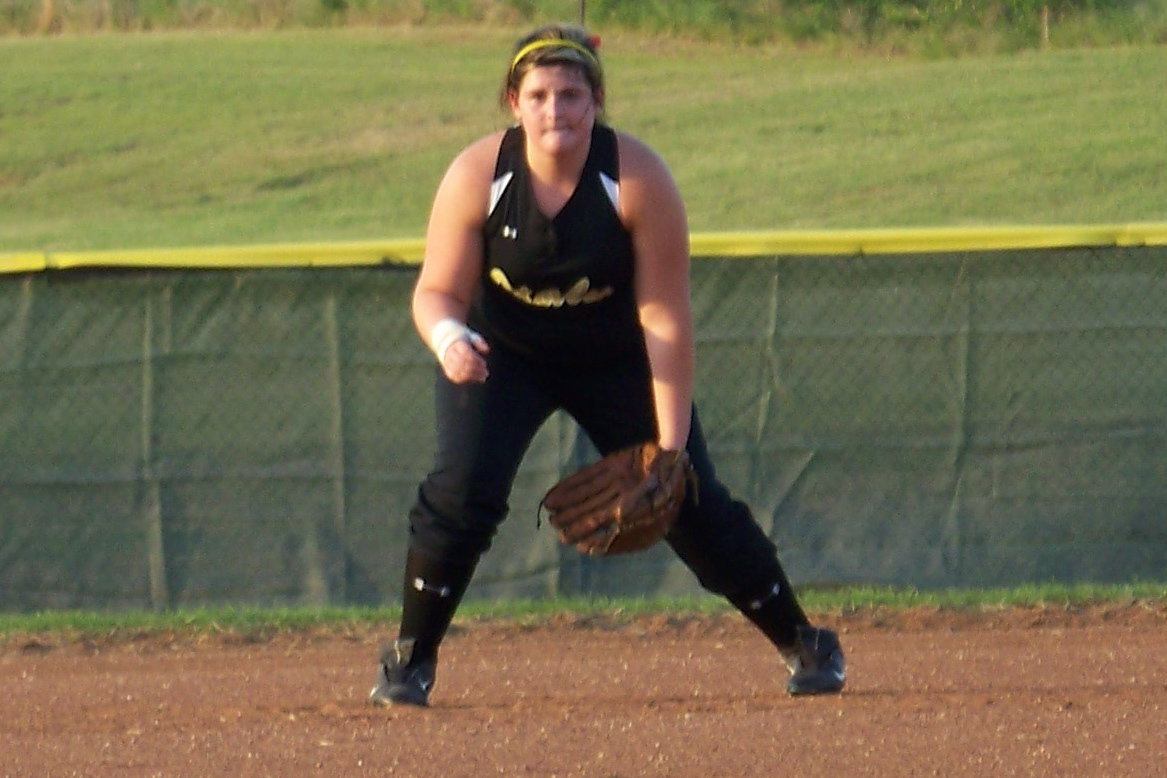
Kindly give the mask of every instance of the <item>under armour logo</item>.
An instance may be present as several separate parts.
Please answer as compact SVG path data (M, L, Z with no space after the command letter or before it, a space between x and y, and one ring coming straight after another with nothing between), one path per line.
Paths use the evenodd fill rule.
M510 226L503 226L501 233L503 238L516 239L517 237L517 228Z
M755 611L760 610L766 602L778 596L781 590L781 583L775 583L766 595L758 599L752 600L748 603L750 610Z
M417 591L422 592L428 591L436 594L440 597L445 598L450 597L452 591L450 587L446 586L435 586L428 584L422 577L416 577L413 582L413 586Z

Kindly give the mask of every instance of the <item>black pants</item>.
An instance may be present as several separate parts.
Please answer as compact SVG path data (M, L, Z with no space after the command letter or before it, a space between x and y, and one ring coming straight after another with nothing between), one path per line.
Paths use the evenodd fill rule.
M508 499L518 467L536 432L556 409L565 410L578 423L601 454L658 437L648 361L640 357L598 367L576 368L536 364L496 346L489 357L490 377L484 384L454 385L439 370L436 384L437 448L435 467L422 484L410 516L410 549L439 562L473 565L489 547L499 525L508 513ZM697 477L697 500L689 496L667 541L706 589L734 600L759 596L785 578L773 544L757 524L745 503L735 500L717 478L695 410L686 447Z

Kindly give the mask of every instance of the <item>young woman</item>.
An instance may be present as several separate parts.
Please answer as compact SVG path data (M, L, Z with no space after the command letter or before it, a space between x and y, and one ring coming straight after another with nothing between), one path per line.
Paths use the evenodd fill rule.
M786 689L792 694L834 693L844 687L844 658L835 632L810 626L770 542L744 503L732 498L715 474L693 404L694 344L689 294L688 226L682 200L666 164L644 143L603 123L604 81L595 41L580 27L552 24L519 39L509 61L501 98L517 124L472 143L454 159L437 190L427 231L425 256L412 301L414 323L441 365L436 385L437 457L411 511L400 638L386 648L371 699L374 704L427 705L436 673L438 649L476 567L508 509L507 500L521 459L540 426L556 408L570 413L602 454L652 439L668 450L686 449L697 475L697 501L689 497L667 541L704 588L724 596L774 643L792 673Z

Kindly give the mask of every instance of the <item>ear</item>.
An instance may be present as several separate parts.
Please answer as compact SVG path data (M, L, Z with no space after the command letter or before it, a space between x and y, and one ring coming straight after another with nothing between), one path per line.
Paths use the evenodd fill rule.
M603 88L593 90L593 98L597 106L601 109L603 109L605 104L605 94Z
M512 89L507 91L506 98L507 103L513 115L516 120L520 119L518 95L515 90Z

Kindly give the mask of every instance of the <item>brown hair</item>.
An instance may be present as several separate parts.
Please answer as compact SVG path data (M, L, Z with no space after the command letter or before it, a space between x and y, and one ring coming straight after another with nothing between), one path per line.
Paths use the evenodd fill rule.
M598 53L599 39L580 26L568 24L551 24L540 27L519 39L514 46L506 75L500 93L500 104L506 109L511 94L517 92L524 77L534 67L555 64L574 66L579 68L596 96L601 116L604 90L604 76Z

